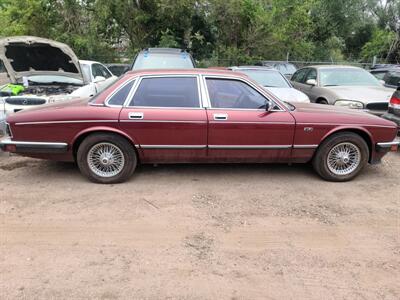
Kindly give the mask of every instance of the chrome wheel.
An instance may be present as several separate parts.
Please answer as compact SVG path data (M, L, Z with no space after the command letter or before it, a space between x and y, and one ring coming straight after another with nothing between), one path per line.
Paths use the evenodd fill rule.
M333 174L338 175L346 175L350 174L357 169L360 164L361 160L361 152L359 148L355 144L347 142L345 142L334 146L328 154L327 159L327 165L329 169Z
M109 143L98 143L92 147L89 151L87 155L87 159L88 165L91 171L98 176L103 177L112 177L118 175L123 169L125 165L125 158L123 153L120 148L113 144Z

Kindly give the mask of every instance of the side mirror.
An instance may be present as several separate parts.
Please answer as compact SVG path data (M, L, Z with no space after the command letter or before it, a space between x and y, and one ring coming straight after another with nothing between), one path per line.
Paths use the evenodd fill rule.
M387 83L383 80L379 80L379 82L383 85L385 85Z
M272 111L274 107L275 106L273 102L267 101L266 100L265 106L265 110L268 112Z
M307 85L316 86L317 85L317 81L314 79L308 79L306 82Z
M102 76L96 76L93 81L94 83L98 83L106 80L106 78Z

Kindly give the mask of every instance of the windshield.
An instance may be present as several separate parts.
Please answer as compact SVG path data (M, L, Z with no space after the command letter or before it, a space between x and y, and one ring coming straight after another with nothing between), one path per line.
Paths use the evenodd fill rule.
M362 69L344 68L340 68L336 69L322 69L320 72L320 80L321 86L379 86L381 85L377 79L372 75L368 72Z
M154 53L142 53L138 55L133 66L133 70L140 69L190 69L194 68L193 62L190 57L187 53L183 52L178 54Z
M32 76L28 76L28 80L33 84L45 84L58 83L62 84L79 85L79 86L83 85L83 84L82 80L76 79L71 77L55 75L34 75Z
M250 77L250 78L254 80L261 85L265 87L287 88L291 87L288 83L280 73L276 71L254 70L241 70L239 69L238 71L243 73Z

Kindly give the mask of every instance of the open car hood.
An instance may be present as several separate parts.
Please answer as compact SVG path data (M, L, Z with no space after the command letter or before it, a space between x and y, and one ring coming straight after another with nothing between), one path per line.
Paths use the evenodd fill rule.
M84 81L78 59L70 47L65 44L51 40L30 36L14 36L0 39L0 58L3 62L11 82L16 83L21 82L22 76L45 75L56 75L70 77Z

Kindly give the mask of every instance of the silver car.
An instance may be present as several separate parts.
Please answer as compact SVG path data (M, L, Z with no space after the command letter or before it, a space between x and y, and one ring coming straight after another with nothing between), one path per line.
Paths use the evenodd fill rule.
M313 66L300 69L292 76L291 81L294 87L308 95L312 103L328 104L356 109L364 110L375 115L381 115L387 111L389 101L394 90L383 86L381 82L368 72L361 68L349 66L328 65L330 66Z
M249 66L242 66L238 67L233 67L227 68L233 71L243 73L257 82L266 89L276 95L280 99L287 102L298 102L309 103L310 101L307 95L295 89L291 84L287 78L276 69L267 67Z

